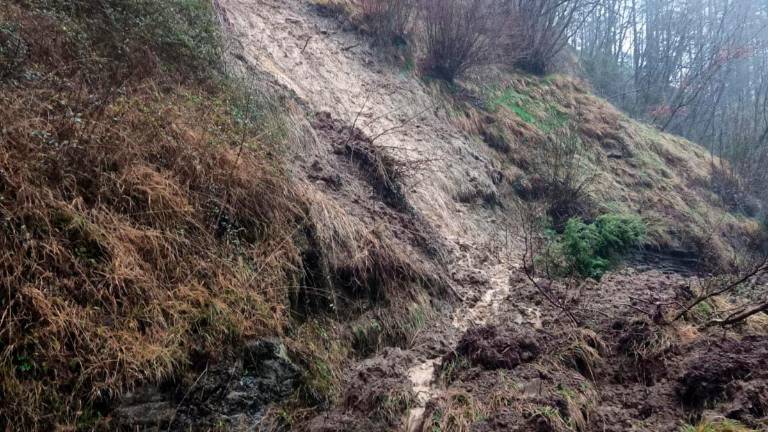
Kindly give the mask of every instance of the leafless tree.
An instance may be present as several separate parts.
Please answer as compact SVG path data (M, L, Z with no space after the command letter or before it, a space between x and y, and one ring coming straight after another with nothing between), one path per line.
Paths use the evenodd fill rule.
M768 159L768 3L734 0L601 0L595 10L582 16L580 25L568 40L578 54L585 73L599 93L635 117L652 122L661 129L684 136L708 147L712 153L728 161L713 172L713 183L721 187L724 179L714 178L722 173L743 178L743 191L768 203L768 176L763 168ZM765 214L764 210L749 205L752 214Z
M543 298L552 306L561 312L573 323L577 325L580 323L574 314L574 303L581 297L578 291L583 285L582 281L572 274L562 278L556 278L553 274L549 265L551 261L549 255L548 240L544 234L544 228L542 222L545 209L541 202L519 202L517 208L519 219L518 227L521 231L524 246L522 260L522 268L526 277Z
M508 47L507 51L513 55L515 66L532 73L543 74L549 70L555 58L567 46L573 35L577 32L584 20L600 3L596 0L505 0L506 14L512 17L509 24L507 39Z

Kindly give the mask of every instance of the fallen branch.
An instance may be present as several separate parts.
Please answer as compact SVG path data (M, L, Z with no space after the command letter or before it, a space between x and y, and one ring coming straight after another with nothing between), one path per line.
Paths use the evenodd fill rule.
M687 314L692 309L703 302L726 293L747 282L758 275L763 273L768 272L768 257L764 257L760 263L755 266L749 271L736 280L715 291L707 292L700 295L691 303L681 311L673 318L672 322L677 321Z
M768 312L768 301L763 303L746 311L741 312L737 312L732 314L726 318L721 320L713 320L707 323L706 327L709 327L717 325L722 326L727 326L737 324L744 321L753 316L764 312Z

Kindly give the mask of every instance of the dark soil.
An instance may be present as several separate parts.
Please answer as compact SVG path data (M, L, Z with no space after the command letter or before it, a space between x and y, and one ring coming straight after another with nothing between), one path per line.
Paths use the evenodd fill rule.
M405 212L412 211L400 182L402 175L399 171L395 160L378 150L371 139L359 129L340 120L333 119L330 113L318 113L312 126L335 146L335 153L357 163L359 168L382 201L396 210Z
M443 365L447 365L461 358L468 360L470 366L478 366L487 370L504 369L513 369L523 363L529 363L535 360L540 354L540 348L532 331L522 327L499 328L494 326L485 326L470 329L463 335L455 350L444 357Z
M691 408L703 408L724 400L728 401L739 397L746 382L761 382L761 385L750 385L750 390L756 397L754 405L749 411L755 411L761 416L765 415L764 404L765 379L768 378L768 336L751 336L740 340L723 340L701 346L686 362L686 371L679 379L678 394L682 403Z
M415 361L412 355L398 348L385 348L377 356L359 363L348 374L346 387L343 394L343 402L334 409L318 416L311 420L307 429L313 432L348 431L376 431L397 430L408 407L412 405L415 398L406 375L409 365Z
M572 328L553 307L537 299L538 294L520 278L511 278L516 287L505 305L510 311L497 317L495 324L469 329L445 358L453 365L444 394L429 405L428 415L452 416L460 409L466 411L466 403L457 401L470 397L477 419L464 419L468 430L495 431L678 431L683 424L697 422L703 417L719 416L736 420L755 430L768 430L768 336L718 329L699 329L685 322L668 325L654 322L654 314L668 312L663 305L688 298L686 275L662 271L639 271L628 269L607 275L600 284L584 287L578 304L586 309L578 312L584 323L583 329ZM511 327L503 322L527 299L540 307L545 331Z

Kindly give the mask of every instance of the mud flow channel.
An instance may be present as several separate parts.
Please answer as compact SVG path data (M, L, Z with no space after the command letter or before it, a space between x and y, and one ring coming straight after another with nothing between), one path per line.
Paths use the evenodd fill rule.
M501 263L493 269L493 274L489 281L491 288L484 292L480 300L473 305L458 308L452 317L451 324L458 334L462 334L472 326L484 325L498 317L502 304L510 294L511 287L509 279L510 272L515 270L514 265L510 266ZM408 374L413 390L416 395L416 406L409 411L406 423L406 431L413 432L420 430L426 405L430 400L440 397L443 391L436 381L436 371L442 364L442 357L436 357L428 360L409 369ZM541 328L541 316L538 310L526 308L510 318L517 324L527 323L536 328Z

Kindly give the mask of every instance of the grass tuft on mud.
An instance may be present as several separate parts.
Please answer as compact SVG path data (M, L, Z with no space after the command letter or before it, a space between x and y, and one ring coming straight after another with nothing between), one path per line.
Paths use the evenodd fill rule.
M754 429L749 428L737 421L726 419L721 419L719 420L705 420L700 422L695 425L688 424L683 426L679 429L679 432L752 432Z

